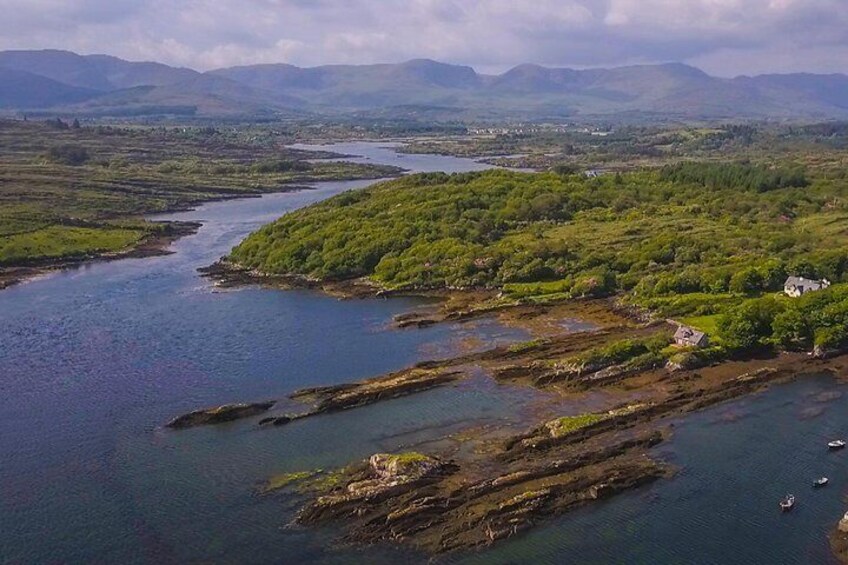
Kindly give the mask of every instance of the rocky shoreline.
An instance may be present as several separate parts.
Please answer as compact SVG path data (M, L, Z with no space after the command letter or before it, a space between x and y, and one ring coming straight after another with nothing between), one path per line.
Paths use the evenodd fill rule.
M835 372L843 366L844 358L815 359L805 353L784 353L724 361L699 368L668 367L650 363L643 366L605 365L550 379L550 372L565 359L626 339L645 340L668 333L665 322L645 322L619 311L607 300L549 306L517 307L494 314L509 322L531 328L536 338L528 343L463 354L454 358L420 363L408 369L354 383L296 391L288 399L311 406L301 413L279 413L280 407L270 408L257 425L274 428L326 413L347 410L456 383L480 369L498 382L535 388L548 398L535 413L556 414L564 405L573 407L559 416L534 422L530 415L526 432L505 428L467 438L474 447L457 453L380 454L334 473L331 481L316 481L309 489L297 522L307 525L335 524L342 527L345 542L364 544L384 542L402 543L431 554L471 549L516 535L556 515L672 474L674 469L650 456L650 449L668 437L667 420L751 394L806 373ZM557 331L555 321L589 313L597 324L593 329L571 333ZM418 471L384 472L389 457L422 463ZM578 413L587 392L603 392L604 404ZM282 490L317 472L306 470L280 482Z
M831 531L828 537L832 551L836 558L842 563L848 563L848 512L847 512L838 523L835 529Z

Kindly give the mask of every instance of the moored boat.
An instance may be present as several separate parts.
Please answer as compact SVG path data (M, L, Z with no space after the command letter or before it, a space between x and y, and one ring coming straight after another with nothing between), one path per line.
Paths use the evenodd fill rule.
M833 450L840 449L846 447L846 442L842 440L835 440L828 443L828 447Z
M780 506L781 510L785 512L792 510L795 504L795 495L789 494L780 501Z
M818 488L826 486L830 480L826 477L822 477L815 481L814 480L813 486L814 488Z

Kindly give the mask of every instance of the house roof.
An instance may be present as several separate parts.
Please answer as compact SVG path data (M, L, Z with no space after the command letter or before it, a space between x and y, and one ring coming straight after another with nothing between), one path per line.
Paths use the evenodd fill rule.
M701 343L707 335L705 333L686 326L680 326L677 330L674 336L674 340L683 340L694 344Z
M824 286L824 281L818 280L807 279L803 277L790 276L787 279L784 286L787 287L795 287L799 286L812 287L816 287L820 288Z

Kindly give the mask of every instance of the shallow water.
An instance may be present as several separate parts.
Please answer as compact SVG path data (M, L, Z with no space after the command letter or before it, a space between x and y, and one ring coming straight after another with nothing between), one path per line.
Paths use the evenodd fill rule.
M255 487L273 474L342 465L375 452L401 449L480 423L510 420L526 414L538 396L527 389L495 385L485 377L352 411L305 420L275 430L258 430L252 421L169 434L159 427L172 416L197 407L236 401L278 398L297 388L349 381L397 369L424 358L450 354L460 343L476 337L488 343L526 338L522 333L490 322L399 331L387 328L392 317L420 303L411 299L339 301L317 293L249 288L218 293L194 271L213 262L254 229L286 212L369 182L323 183L315 190L210 204L172 218L204 220L200 233L177 241L171 256L94 264L0 292L0 561L11 563L169 563L424 562L423 556L387 549L334 549L334 532L284 528L294 513L296 501L286 496L257 497ZM655 451L682 469L677 477L557 519L541 529L485 552L449 557L446 561L498 563L829 563L825 533L845 510L848 452L830 453L823 446L830 438L848 436L848 395L828 377L809 378L692 416L677 424L673 440ZM370 144L345 144L332 149L415 170L472 170L482 166L470 161L437 156L403 155ZM798 509L787 516L777 512L777 501L789 490L798 495ZM829 487L813 492L809 483L823 474L832 478ZM565 320L564 327L579 327L579 321Z
M829 452L826 445L831 439L848 436L848 390L830 376L803 376L797 381L675 421L673 439L653 452L679 469L675 477L558 518L547 526L486 553L448 560L465 563L572 563L601 564L615 563L746 564L779 564L836 563L828 548L827 535L848 507L844 498L848 490L848 451ZM788 492L797 495L797 507L790 513L781 513L777 504ZM830 478L828 487L813 490L812 482L823 475Z

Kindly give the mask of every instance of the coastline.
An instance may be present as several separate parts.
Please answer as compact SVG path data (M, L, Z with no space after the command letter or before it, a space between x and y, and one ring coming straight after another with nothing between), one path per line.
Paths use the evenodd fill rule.
M159 234L152 233L141 239L138 243L127 249L115 252L90 253L76 257L52 258L43 258L0 267L0 291L50 273L81 267L88 264L104 261L113 261L131 258L141 258L167 255L171 253L168 249L170 245L182 237L195 234L202 225L202 222L166 221L153 221L166 226L165 233ZM222 193L185 205L175 206L156 212L155 217L196 210L198 206L216 202L223 202L241 199L255 199L271 194L283 194L310 190L314 190L316 186L304 184L291 184L269 192L242 194ZM376 182L387 177L381 175L370 178L355 177L335 179L331 182L342 182L362 180L372 180ZM306 179L297 179L298 183L313 182ZM314 182L318 183L329 181L320 180Z
M483 547L529 530L551 517L674 474L674 467L654 457L649 451L672 435L673 420L721 403L753 395L775 384L790 382L807 374L838 374L848 361L845 355L815 360L805 353L776 353L751 355L688 369L652 365L634 369L621 364L572 372L551 370L551 361L571 357L623 339L643 339L665 334L671 329L666 322L643 322L616 309L613 301L600 299L540 306L514 306L470 316L493 316L529 330L535 338L530 342L463 354L453 358L425 361L398 372L346 384L296 391L256 423L268 433L284 433L285 427L300 420L349 410L458 383L471 377L477 367L499 384L533 388L546 396L537 409L523 419L526 429L522 433L509 426L467 432L462 449L404 453L387 456L406 458L425 457L427 471L387 475L370 461L352 462L348 467L328 473L305 469L297 475L314 479L277 478L301 502L298 524L339 527L343 541L359 545L387 542L410 546L431 555ZM592 313L597 327L583 331L556 331L556 322ZM287 283L325 290L319 281L292 279ZM291 413L292 402L303 404L305 411ZM379 296L373 288L357 296ZM249 275L241 280L256 285L257 278ZM436 323L457 319L442 315Z

